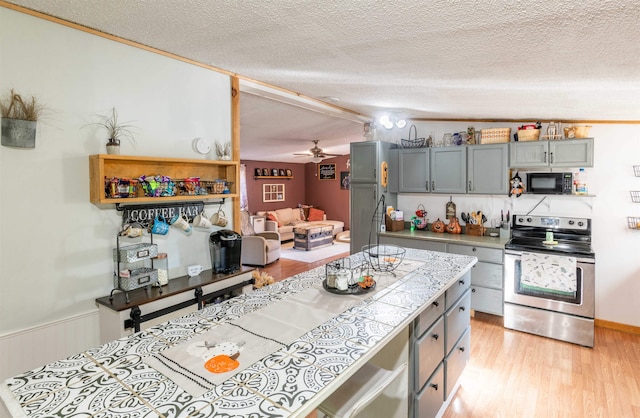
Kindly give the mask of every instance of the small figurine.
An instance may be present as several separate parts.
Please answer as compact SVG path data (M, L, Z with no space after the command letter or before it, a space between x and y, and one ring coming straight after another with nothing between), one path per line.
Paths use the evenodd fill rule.
M518 172L517 171L515 175L510 181L511 187L509 192L509 196L516 195L516 197L519 197L525 191L525 187L520 176Z

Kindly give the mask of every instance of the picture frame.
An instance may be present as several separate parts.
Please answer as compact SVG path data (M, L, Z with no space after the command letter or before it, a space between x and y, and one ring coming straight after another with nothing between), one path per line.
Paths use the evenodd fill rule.
M258 176L262 176L262 169L260 168L255 168L255 174L253 175Z
M278 176L278 169L274 168L270 171L272 172L272 176Z
M265 176L269 176L269 170L267 168L263 168L262 171L262 175Z
M263 202L283 202L285 199L285 184L263 184Z
M340 188L344 190L349 190L350 188L350 172L348 171L344 171L340 172Z
M283 169L279 169L279 176L286 176L285 170Z
M328 164L318 164L318 176L319 180L335 180L336 178L336 165L335 163L332 163Z
M286 169L286 176L290 177L294 176L292 174L292 170L290 169Z

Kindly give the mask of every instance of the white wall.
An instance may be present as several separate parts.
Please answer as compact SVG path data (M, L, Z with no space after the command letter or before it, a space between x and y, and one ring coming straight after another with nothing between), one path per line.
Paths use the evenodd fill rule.
M589 193L596 197L580 197L570 196L548 197L532 214L551 214L559 216L579 216L592 218L593 233L592 244L596 254L596 318L634 326L640 326L640 230L632 230L627 227L627 216L640 216L640 204L632 202L629 191L640 190L640 177L634 177L633 166L640 165L640 125L611 125L593 125L589 135L595 138L594 168L585 168L589 181ZM482 210L489 219L500 217L500 210L509 211L513 214L527 213L540 201L541 196L522 196L518 198L505 196L488 196L452 195L457 207L457 213ZM421 202L426 207L430 222L438 218L445 219L445 207L450 195L414 194L399 194L398 208L408 214L413 214ZM517 128L518 124L463 122L417 122L418 137L426 137L433 132L435 138L441 138L445 132L466 131L467 126L473 126L477 129L492 127L511 127L512 131ZM400 138L408 138L409 125L404 129L379 132L386 141L399 142ZM549 113L549 109L541 109L541 113ZM568 171L563 168L556 171Z
M34 95L49 108L45 119L38 123L36 148L29 150L0 147L0 339L12 333L53 321L96 311L94 299L110 294L113 266L111 254L122 217L112 204L100 207L89 203L88 155L106 152L104 131L87 125L115 105L122 121L131 121L137 128L135 147L127 142L122 143L122 154L190 158L205 158L192 149L192 139L199 137L228 142L231 138L230 81L228 76L0 7L0 93L4 95L12 88L27 96ZM173 229L166 237L154 237L161 251L169 253L170 276L185 275L187 264L202 264L210 268L207 230L194 231L189 237ZM226 213L232 213L229 199L225 206ZM72 347L70 354L87 347Z

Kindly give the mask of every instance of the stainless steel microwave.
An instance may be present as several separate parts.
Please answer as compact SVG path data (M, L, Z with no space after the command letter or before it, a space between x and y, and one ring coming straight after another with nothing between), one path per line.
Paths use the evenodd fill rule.
M570 172L530 172L526 174L527 178L527 188L526 192L536 194L572 194L573 184L573 174Z

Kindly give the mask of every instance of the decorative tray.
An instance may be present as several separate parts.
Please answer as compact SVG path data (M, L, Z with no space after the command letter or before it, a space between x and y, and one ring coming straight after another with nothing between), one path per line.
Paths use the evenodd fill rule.
M367 288L363 288L357 284L350 285L347 290L340 290L336 288L331 288L327 286L327 281L325 278L323 281L323 288L328 292L340 295L355 295L364 294L376 288L376 282L372 286Z

